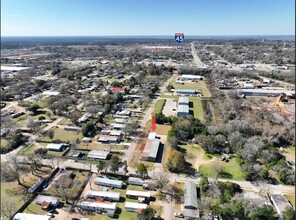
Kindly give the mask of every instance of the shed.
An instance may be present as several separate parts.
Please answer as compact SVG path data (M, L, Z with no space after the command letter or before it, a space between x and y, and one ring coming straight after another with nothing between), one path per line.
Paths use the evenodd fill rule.
M185 219L199 219L199 214L197 198L197 189L195 184L191 182L185 182L184 187L185 185L184 196L184 213Z
M123 181L115 180L106 178L96 177L94 181L95 184L105 186L113 187L118 188L122 188L123 184Z
M42 215L31 214L23 213L17 213L13 218L13 220L51 220L52 218L50 216Z
M50 196L46 196L40 195L36 197L35 202L36 204L41 205L42 205L43 202L47 202L51 204L52 206L56 207L59 203L59 199L55 197Z
M66 146L69 146L66 144L61 143L59 144L55 144L52 143L48 144L46 148L50 151L62 151L64 150Z

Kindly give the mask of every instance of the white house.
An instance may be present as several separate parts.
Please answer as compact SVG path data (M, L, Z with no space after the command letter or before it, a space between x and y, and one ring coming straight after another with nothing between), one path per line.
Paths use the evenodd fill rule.
M101 159L106 160L108 157L110 153L111 152L106 151L92 150L88 153L88 157L87 155L88 158L97 159Z
M82 201L80 204L80 208L84 210L93 211L99 211L108 212L110 210L116 210L117 206L117 203L103 202L96 202L86 201Z
M136 185L143 186L145 181L139 178L131 177L129 177L128 180L128 184L132 185Z
M23 213L17 213L13 218L13 220L51 220L52 218L50 216L42 215L31 214Z

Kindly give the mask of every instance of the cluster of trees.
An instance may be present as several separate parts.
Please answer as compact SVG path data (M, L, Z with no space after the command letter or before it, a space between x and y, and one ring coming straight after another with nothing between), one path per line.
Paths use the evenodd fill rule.
M170 171L177 172L191 172L193 171L186 162L184 155L184 154L178 146L184 142L186 142L193 139L196 135L201 134L207 134L207 131L205 126L197 119L192 116L188 115L190 116L183 116L179 118L172 118L172 127L168 134L168 138L170 145L172 149L169 156L167 164L167 166Z
M128 168L127 161L125 161L121 162L120 158L116 155L114 154L110 157L112 158L108 161L99 161L99 164L97 166L98 172L100 172L104 171L106 174L108 171L108 170L115 174L119 171L119 167L122 162L123 166L123 170L124 174L127 174L128 172Z

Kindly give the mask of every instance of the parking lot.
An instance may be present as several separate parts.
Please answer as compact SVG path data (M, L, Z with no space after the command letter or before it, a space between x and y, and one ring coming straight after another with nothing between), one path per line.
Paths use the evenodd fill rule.
M177 110L176 112L177 108L176 101L174 98L166 98L166 102L164 107L163 110L163 114L166 116L176 116Z

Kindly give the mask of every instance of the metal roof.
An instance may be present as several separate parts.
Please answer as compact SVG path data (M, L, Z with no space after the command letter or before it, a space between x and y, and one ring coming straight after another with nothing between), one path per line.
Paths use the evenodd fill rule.
M96 150L92 150L89 152L87 157L102 159L106 159L108 157L109 153L108 151L100 151Z
M178 105L178 106L177 112L180 112L189 114L189 106L187 105Z
M146 197L150 198L151 197L151 193L150 192L138 191L131 190L127 190L126 193L126 195L128 195L142 197Z
M184 74L180 77L182 78L195 79L200 79L203 77L199 75L190 75Z
M157 156L158 151L160 143L160 140L156 138L150 140L148 139L145 146L145 147L143 151L143 155L153 158L156 158Z
M184 204L185 208L187 206L198 208L197 197L197 189L195 184L191 182L185 182L184 199Z
M59 203L59 199L57 197L47 196L40 195L36 197L35 202L35 203L40 205L41 204L44 202L49 202L53 204L53 205L57 205Z
M257 94L261 93L272 94L277 94L288 93L295 94L295 91L291 90L277 90L261 89L240 89L239 92L248 93L259 93Z
M91 195L99 197L115 198L119 199L120 197L120 193L118 192L116 192L102 191L90 190L87 192L87 196Z
M278 213L279 214L280 214L285 211L286 208L288 207L292 207L291 205L285 196L280 194L274 194L270 196L273 203L276 208L276 209Z
M125 202L125 208L140 209L146 209L148 205L147 204L139 203L129 202Z
M150 132L148 136L148 139L151 140L155 138L156 138L156 132Z
M175 91L178 93L186 93L195 94L196 92L196 90L192 89L176 89Z
M116 209L117 203L113 203L101 202L96 202L82 201L80 204L81 208L82 206L86 206L91 207L98 208L113 209L114 210Z
M94 181L96 184L104 183L112 185L121 186L123 185L123 181L115 180L106 178L96 177Z
M63 146L67 145L62 143L63 144L56 144L50 143L52 144L48 144L46 148L49 149L60 150Z
M31 214L23 213L17 213L13 218L13 220L51 220L51 217L50 216L42 215Z
M188 106L189 102L189 98L187 97L179 97L179 102L178 100L179 104L187 104Z

